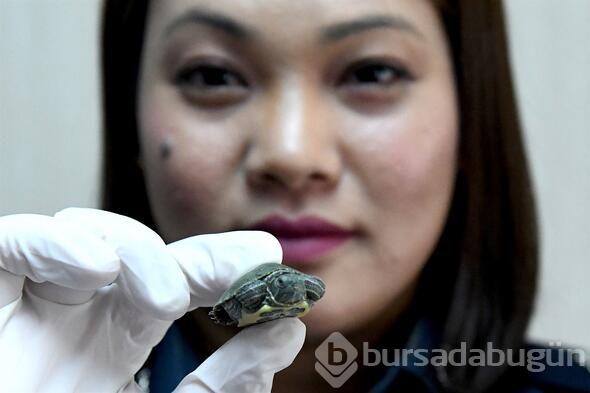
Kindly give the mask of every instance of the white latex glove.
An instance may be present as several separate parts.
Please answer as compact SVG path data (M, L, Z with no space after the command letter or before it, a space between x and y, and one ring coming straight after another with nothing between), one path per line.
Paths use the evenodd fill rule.
M37 215L14 215L0 218L0 389L3 393L44 392L140 392L132 377L146 359L152 347L160 341L173 321L194 308L213 305L228 286L243 273L264 262L279 262L282 257L279 241L265 232L245 231L197 236L166 245L157 234L142 224L126 217L94 209L67 209L52 217ZM270 392L274 373L288 366L302 347L305 334L305 327L298 319L284 319L244 329L182 381L175 392Z

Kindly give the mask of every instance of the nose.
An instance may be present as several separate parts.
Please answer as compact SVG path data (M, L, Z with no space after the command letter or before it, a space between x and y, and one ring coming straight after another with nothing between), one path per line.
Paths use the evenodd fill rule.
M325 190L335 185L339 179L342 165L338 147L338 134L332 127L329 110L313 90L303 88L295 83L284 84L279 92L268 99L265 109L259 113L262 119L259 123L259 127L253 134L246 158L246 171L249 184L256 189L265 191L304 192L315 190Z

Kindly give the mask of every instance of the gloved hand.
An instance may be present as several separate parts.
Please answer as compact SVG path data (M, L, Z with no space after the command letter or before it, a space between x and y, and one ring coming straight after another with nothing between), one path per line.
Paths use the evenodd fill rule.
M52 217L37 215L14 215L0 218L0 389L3 393L44 392L140 392L133 377L174 320L197 307L213 305L228 286L243 273L262 263L281 261L281 249L277 239L263 232L243 231L192 237L167 245L149 228L127 217L93 209L67 209ZM305 333L304 325L298 319L284 319L244 329L182 381L176 392L270 392L274 373L288 366L302 347Z

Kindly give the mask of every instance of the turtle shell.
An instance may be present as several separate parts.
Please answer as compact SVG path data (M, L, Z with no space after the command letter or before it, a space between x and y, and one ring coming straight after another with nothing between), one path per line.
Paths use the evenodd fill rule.
M325 284L317 277L302 273L295 269L278 263L265 263L246 273L233 283L222 295L220 299L214 306L209 315L216 323L227 325L236 325L240 327L286 317L299 317L305 315L317 300L321 298L325 291Z

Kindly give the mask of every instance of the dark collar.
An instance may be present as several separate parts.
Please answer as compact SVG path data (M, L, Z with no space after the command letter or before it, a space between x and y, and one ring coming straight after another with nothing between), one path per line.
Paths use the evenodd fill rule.
M405 348L414 352L408 354L406 362L399 362L394 365L382 368L382 371L371 389L367 389L371 393L384 393L403 385L403 391L434 393L439 392L434 368L426 360L438 343L438 336L435 329L428 319L420 319L413 327ZM203 359L193 341L183 330L181 326L177 321L169 330L161 342L155 347L145 368L138 373L138 379L149 380L150 393L171 393L181 380L199 366ZM393 359L394 348L388 348L390 359ZM419 350L424 352L414 353Z
M395 347L386 348L392 352L397 351L397 357L398 361L391 366L385 367L382 375L377 382L369 392L372 393L383 393L391 391L405 391L435 393L440 391L434 367L429 362L433 349L439 345L440 336L438 331L429 318L423 318L416 321L414 325L408 340L404 346L404 350L395 349ZM393 362L394 354L388 352L388 356Z
M182 330L178 320L170 328L163 339L153 350L145 367L138 374L136 378L140 380L149 381L149 393L168 393L172 392L184 377L192 372L201 364L204 359L194 348L190 340Z

